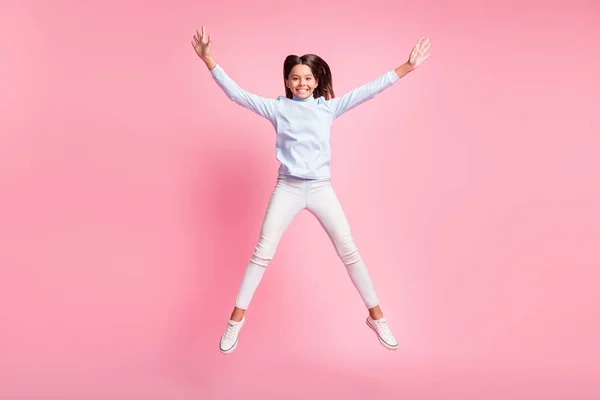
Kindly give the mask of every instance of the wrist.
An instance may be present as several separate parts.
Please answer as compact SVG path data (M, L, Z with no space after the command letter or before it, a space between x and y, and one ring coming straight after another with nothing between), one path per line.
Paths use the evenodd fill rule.
M395 71L399 78L401 78L416 68L414 65L407 61L403 64L397 68L396 67Z
M211 71L216 67L217 63L213 56L210 54L202 57L200 57L204 62L208 69Z

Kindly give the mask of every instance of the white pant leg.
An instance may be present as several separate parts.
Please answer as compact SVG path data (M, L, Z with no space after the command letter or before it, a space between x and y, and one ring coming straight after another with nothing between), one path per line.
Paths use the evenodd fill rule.
M236 307L246 310L261 280L265 270L275 253L280 240L293 218L306 206L305 192L305 183L301 181L296 181L289 179L279 178L269 201L261 229L259 239L249 263L245 270L235 303Z
M343 262L354 285L359 292L367 308L371 308L378 305L378 300L369 275L365 265L353 240L349 224L337 197L329 180L316 182L309 186L307 198L307 207L309 211L315 215L328 234L334 245L339 256Z

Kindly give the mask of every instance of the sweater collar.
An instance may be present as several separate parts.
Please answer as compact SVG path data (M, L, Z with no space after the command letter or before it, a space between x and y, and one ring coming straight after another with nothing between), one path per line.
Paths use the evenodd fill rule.
M299 98L294 95L293 96L293 100L296 101L302 102L309 103L315 102L316 100L314 97L314 93L312 93L311 96L310 96L305 99Z

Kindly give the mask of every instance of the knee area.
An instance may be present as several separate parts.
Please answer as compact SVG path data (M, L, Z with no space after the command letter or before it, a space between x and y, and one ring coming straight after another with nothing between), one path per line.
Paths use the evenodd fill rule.
M339 256L342 260L344 264L348 266L357 262L361 260L361 257L357 248L351 236L352 235L345 235L342 240L335 243L336 249Z
M255 248L253 254L251 258L251 262L264 267L267 267L269 263L272 259L275 253L277 245L278 244L270 242L262 237L261 238Z

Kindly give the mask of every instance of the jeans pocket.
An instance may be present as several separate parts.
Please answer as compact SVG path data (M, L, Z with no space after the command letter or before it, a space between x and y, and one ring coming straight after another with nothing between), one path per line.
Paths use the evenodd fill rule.
M310 190L312 193L316 193L331 187L331 181L328 179L324 180L320 180L315 182L311 184Z
M299 190L298 184L297 181L287 178L283 178L279 177L276 184L275 189L283 190L289 193L293 194L297 194Z

